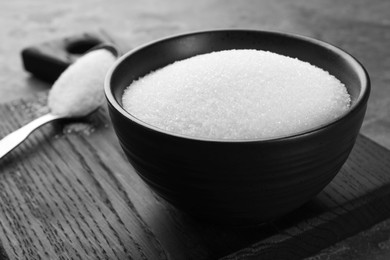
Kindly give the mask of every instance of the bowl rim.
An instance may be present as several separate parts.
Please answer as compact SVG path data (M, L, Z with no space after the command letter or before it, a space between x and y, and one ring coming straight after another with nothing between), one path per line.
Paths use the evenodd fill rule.
M346 118L352 116L356 110L367 103L371 89L369 74L362 64L352 55L341 48L327 42L299 34L276 31L259 30L251 29L211 29L209 30L201 30L178 34L173 35L154 40L133 49L127 52L117 59L115 63L111 66L106 75L104 82L104 91L108 104L115 108L122 116L141 126L150 130L161 134L184 139L208 142L229 143L274 142L293 139L308 135L314 132L318 132L328 127L339 123ZM159 44L163 42L185 37L194 36L200 34L220 33L223 32L237 32L260 33L301 40L317 45L338 55L354 68L359 78L362 86L362 90L357 98L348 111L339 117L318 126L288 135L282 135L269 138L233 139L212 138L193 136L172 132L160 128L143 121L132 115L121 106L114 96L111 89L111 81L113 74L119 65L135 53L140 51L153 45Z

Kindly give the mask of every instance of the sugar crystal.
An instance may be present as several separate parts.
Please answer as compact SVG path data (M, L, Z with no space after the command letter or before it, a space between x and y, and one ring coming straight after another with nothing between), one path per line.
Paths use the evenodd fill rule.
M252 50L227 50L195 56L169 65L155 71L133 82L125 91L123 97L123 106L130 114L146 123L170 132L194 137L224 139L239 139L272 138L293 134L320 126L343 115L350 108L350 97L344 85L336 78L325 71L306 62L293 58L266 51Z

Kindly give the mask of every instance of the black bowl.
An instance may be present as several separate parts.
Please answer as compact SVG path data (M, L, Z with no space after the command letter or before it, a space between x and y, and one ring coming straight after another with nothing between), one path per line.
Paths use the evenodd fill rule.
M244 30L220 30L190 33L163 39L138 48L122 56L108 73L105 84L105 90L111 119L120 143L130 162L142 178L155 192L175 206L196 217L211 221L239 226L258 224L276 218L297 208L321 191L335 176L347 159L359 132L365 113L370 90L370 84L368 74L359 62L349 54L329 44L313 39L295 35L272 32ZM125 111L121 101L124 90L132 81L168 64L196 55L228 49L251 49L266 50L300 59L328 71L345 84L351 96L352 103L350 111L338 119L321 126L297 134L270 139L240 140L217 140L189 137L165 131L141 121Z

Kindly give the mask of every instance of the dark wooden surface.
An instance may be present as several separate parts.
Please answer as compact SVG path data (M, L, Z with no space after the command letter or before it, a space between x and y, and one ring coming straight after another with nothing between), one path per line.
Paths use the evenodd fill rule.
M164 254L169 252L168 258L214 258L250 246L238 255L270 252L275 259L294 253L301 258L311 255L313 259L388 259L390 255L390 222L388 215L387 179L383 176L372 183L362 174L351 193L343 192L339 198L346 203L334 213L326 213L322 204L310 204L315 215L304 216L300 210L292 215L289 224L277 224L249 231L231 231L201 224L175 210L152 194L135 175L123 174L131 167L123 162L112 132L103 112L86 124L50 125L36 133L21 147L0 163L1 207L0 226L2 230L0 256L21 259L27 256L45 259L57 258L62 259L92 258L126 258L129 254L136 258L164 258ZM50 85L31 76L23 70L20 53L23 48L40 42L85 32L103 29L121 38L127 49L175 33L214 28L245 28L283 31L311 36L329 42L346 50L359 59L367 69L372 79L372 93L361 133L390 150L390 93L388 89L390 81L390 33L390 2L385 0L363 1L307 0L264 0L258 1L210 0L188 1L177 0L161 1L154 0L136 1L71 0L55 3L47 0L0 2L0 57L0 100L1 136L36 116L36 103L23 103L20 99L47 92ZM368 162L358 157L371 173L386 172L386 168L377 167L374 161L384 166L387 152L362 136L358 143L359 147L373 156ZM370 195L362 196L357 191L366 191L370 188ZM144 251L152 240L154 250ZM353 213L351 219L344 214L350 208ZM347 172L355 172L356 168L348 165ZM345 180L338 183L340 189L346 185ZM55 162L58 169L47 168ZM67 168L68 174L57 174ZM35 172L30 170L31 165L37 168ZM331 225L320 224L327 220ZM119 155L113 160L110 155ZM306 235L295 236L300 232Z
M48 125L33 133L27 141L0 161L0 230L1 252L6 259L170 259L259 259L300 259L311 255L390 216L390 206L387 202L390 198L390 152L367 138L360 136L351 156L339 174L324 191L302 208L280 219L259 227L244 229L233 229L229 227L216 227L206 223L202 223L180 212L155 195L139 178L122 153L112 129L105 109L82 122L70 122ZM0 137L45 112L45 95L40 95L31 99L15 101L0 106Z

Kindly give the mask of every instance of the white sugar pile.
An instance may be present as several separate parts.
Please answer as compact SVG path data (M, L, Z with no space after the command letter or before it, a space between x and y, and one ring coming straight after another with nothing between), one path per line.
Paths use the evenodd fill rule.
M48 105L52 114L59 115L66 117L78 117L87 115L104 103L104 98L103 83L106 74L111 65L115 62L116 58L110 51L102 48L88 53L79 59L63 72L54 84L49 93L48 100Z
M344 85L337 79L329 73L306 62L269 52L253 50L228 50L201 55L173 63L147 75L133 82L125 91L123 98L123 106L132 115L149 124L171 132L196 137L224 139L239 139L270 138L293 134L319 126L344 114L350 108L350 97Z

